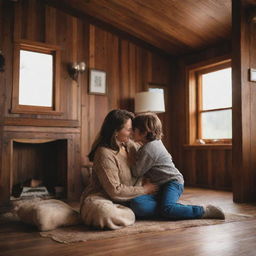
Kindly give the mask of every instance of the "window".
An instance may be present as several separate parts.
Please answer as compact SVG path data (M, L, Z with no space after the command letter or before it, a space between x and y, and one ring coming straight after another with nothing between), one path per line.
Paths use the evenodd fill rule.
M14 67L12 108L12 112L17 113L55 114L60 114L59 109L59 77L60 55L58 47L46 44L27 41L22 41L15 44L14 53Z
M190 96L190 116L189 118L190 122L190 144L199 143L203 144L208 143L231 143L232 135L232 89L231 72L230 61L222 63L219 63L198 68L190 72L190 86L193 88L189 90ZM192 128L193 124L196 128Z
M54 55L25 50L20 50L20 60L19 89L19 99L18 101L19 105L39 106L46 107L52 107L53 105L52 95L53 89L53 56Z

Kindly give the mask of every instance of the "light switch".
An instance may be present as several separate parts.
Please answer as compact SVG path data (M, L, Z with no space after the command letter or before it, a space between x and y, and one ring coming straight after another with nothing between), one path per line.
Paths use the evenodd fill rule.
M250 81L255 82L256 82L256 69L254 69L250 68L249 71L249 77Z

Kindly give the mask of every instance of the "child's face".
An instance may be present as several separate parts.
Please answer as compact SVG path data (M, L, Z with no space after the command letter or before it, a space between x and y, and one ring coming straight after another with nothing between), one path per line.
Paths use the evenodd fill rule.
M142 133L138 130L140 129L135 128L133 134L133 140L136 142L140 142L145 143L146 141L146 132L144 133Z

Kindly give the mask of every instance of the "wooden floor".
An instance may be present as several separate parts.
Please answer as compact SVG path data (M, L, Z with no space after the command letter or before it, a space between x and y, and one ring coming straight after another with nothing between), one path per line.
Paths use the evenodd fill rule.
M74 256L95 255L123 255L127 256L138 255L149 255L196 256L256 256L256 218L251 219L237 222L216 225L186 228L163 232L139 234L126 237L77 243L69 245L61 244L53 241L48 238L42 238L37 231L22 224L17 225L3 224L0 225L0 256L17 256L21 255L26 256L66 256L70 255ZM190 188L186 188L182 198L192 200L198 204L213 203L218 205L223 208L226 212L249 214L256 216L256 204L234 204L232 201L232 194L227 192Z

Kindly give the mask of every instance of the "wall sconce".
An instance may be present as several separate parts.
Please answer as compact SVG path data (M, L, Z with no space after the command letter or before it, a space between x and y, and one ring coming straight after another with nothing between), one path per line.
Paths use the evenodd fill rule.
M144 92L140 92L135 95L135 113L141 113L148 112L161 113L165 112L164 94L159 92L151 91L146 91Z
M247 10L246 16L247 16L248 23L250 23L255 24L256 22L256 8L253 6L249 6Z
M68 70L70 75L73 80L77 81L78 75L80 73L81 73L85 72L86 68L86 66L85 62L76 63L76 62L74 63L69 65Z

